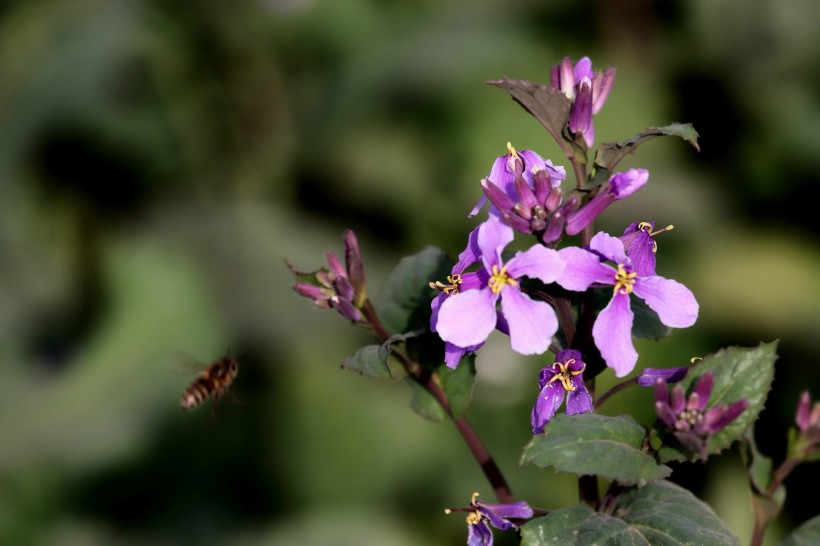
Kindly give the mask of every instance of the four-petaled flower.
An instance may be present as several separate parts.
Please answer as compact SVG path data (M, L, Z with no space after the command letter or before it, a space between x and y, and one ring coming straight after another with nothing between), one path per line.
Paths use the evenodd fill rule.
M653 275L643 276L634 271L622 241L603 232L599 232L591 239L589 248L569 247L560 250L559 254L566 264L563 274L557 280L558 284L569 290L584 291L591 287L614 285L613 295L609 303L598 315L593 326L593 339L607 365L614 369L616 376L623 377L633 369L637 361L638 355L633 346L631 333L634 317L630 304L630 294L634 293L656 312L661 322L667 326L679 328L691 326L696 321L698 314L698 304L690 290L676 281ZM615 263L615 267L605 263L606 259Z
M445 298L439 309L436 325L440 337L445 341L464 348L475 346L484 342L499 322L497 306L499 299L502 313L508 328L512 349L521 354L540 354L546 351L558 326L557 318L551 306L545 302L533 300L522 292L519 280L523 277L537 278L545 283L552 283L563 273L564 265L557 251L538 245L517 254L504 264L500 253L513 238L513 230L492 217L479 226L476 238L483 266L476 273L480 282L480 288L459 291Z
M524 520L532 517L534 513L532 509L527 503L522 501L508 504L488 504L477 500L478 493L473 493L469 508L446 509L445 513L449 514L455 511L468 512L466 519L468 526L467 546L493 546L493 534L487 523L500 530L506 530L519 526L511 520Z
M550 160L546 160L532 150L524 150L518 153L509 141L507 145L508 153L496 159L488 176L482 180L482 187L489 183L496 187L513 202L517 202L516 180L521 177L529 188L535 188L534 181L535 173L543 171L549 182L550 188L559 188L561 182L566 176L565 168L561 166L554 166ZM487 195L483 195L470 213L469 217L475 216L487 201ZM490 208L490 216L500 216L501 212L494 203Z
M609 68L605 71L593 72L591 60L587 57L583 57L573 66L570 58L566 57L559 64L552 67L550 75L550 82L552 87L561 91L572 101L568 126L572 133L582 135L587 147L592 147L595 137L592 116L600 111L604 104L613 85L616 72L614 68Z
M681 386L677 384L670 392L665 382L661 378L657 380L654 393L656 413L660 419L685 448L697 454L703 459L707 458L707 445L710 437L736 419L748 407L748 400L740 399L730 404L713 406L707 410L709 400L713 387L714 373L709 371L699 377L687 399Z
M592 401L582 377L583 372L586 366L582 360L581 353L575 350L564 350L557 353L555 363L541 370L539 376L539 394L532 411L531 419L533 433L538 434L544 431L546 425L563 402L565 393L567 398L566 413L570 415L592 411Z

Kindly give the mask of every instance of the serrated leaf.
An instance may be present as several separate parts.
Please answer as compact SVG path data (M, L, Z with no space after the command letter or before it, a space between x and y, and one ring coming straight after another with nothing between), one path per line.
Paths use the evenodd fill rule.
M779 546L815 546L820 543L820 516L816 516L801 525L788 537L779 544Z
M570 144L563 136L563 131L569 120L571 101L560 91L545 84L522 80L502 78L503 79L485 82L491 85L506 90L516 102L517 102L539 121L562 148L566 155L570 155ZM581 160L585 160L585 155L574 153Z
M594 512L589 508L581 505L552 512L546 516L531 521L521 527L522 546L570 545L585 546L596 544L611 546L687 546L698 545L721 546L740 546L740 541L727 528L710 507L692 495L689 491L667 481L659 481L648 485L630 489L621 496L611 516Z
M431 311L430 304L436 293L428 286L429 282L445 278L451 273L452 263L442 250L434 247L428 247L417 254L403 258L388 276L374 305L381 322L389 332L394 334L428 327Z
M442 366L438 368L441 385L447 396L451 411L454 419L460 417L467 409L471 401L475 379L474 355L465 355L455 370Z
M743 398L747 399L749 403L745 411L733 421L714 435L709 441L707 448L709 455L718 453L742 437L745 432L757 419L763 407L774 377L774 365L777 358L776 352L777 341L750 348L733 347L724 349L706 357L690 370L686 377L679 383L685 392L689 392L694 381L709 370L714 371L714 381L708 407L730 404ZM693 459L694 455L673 447L665 447L658 454L663 462L675 460L680 461Z
M615 167L626 155L634 152L638 146L649 140L661 136L677 136L690 143L699 152L698 134L691 124L680 124L676 123L666 126L648 128L623 143L604 143L598 148L595 159L595 165L609 171L614 171Z
M556 544L565 545L575 544L578 529L582 527L585 521L596 516L593 509L585 505L577 505L572 507L552 511L546 516L531 520L520 528L521 534L521 546L535 546Z
M535 436L525 448L520 463L533 463L540 467L553 466L556 471L582 475L595 475L627 485L649 482L668 476L672 470L656 462L654 458L643 451L642 447L646 430L629 416L612 417L590 413L575 415L558 414L547 426L544 434Z

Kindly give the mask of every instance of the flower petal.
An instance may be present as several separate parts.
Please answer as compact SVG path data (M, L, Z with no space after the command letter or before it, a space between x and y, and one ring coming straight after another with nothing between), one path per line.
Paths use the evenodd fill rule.
M536 278L547 284L554 282L563 273L565 266L564 262L560 257L557 251L547 248L542 245L535 245L525 251L516 253L516 255L506 263L508 274L515 279L524 276L532 278Z
M488 288L481 290L470 290L458 293L446 299L440 308L436 327L441 338L445 341L460 347L468 347L484 342L495 327L496 321L496 311L495 307L496 297Z
M650 277L639 277L633 288L634 293L646 302L658 315L662 323L668 326L678 328L689 327L697 321L699 306L692 292L682 284L676 281L657 276Z
M617 377L622 377L631 372L637 361L638 355L633 346L631 334L634 317L630 307L628 295L619 293L614 295L611 301L599 314L593 326L593 336L595 343L606 363L609 367L613 368Z
M554 311L550 305L541 301L534 301L515 288L510 287L504 290L501 299L501 307L509 325L511 348L520 354L541 354L548 349L553 336L557 330L558 326L557 318Z
M541 390L531 413L531 421L533 434L539 434L543 432L546 425L555 414L563 401L564 397L564 390L560 383L557 382L546 386Z
M468 531L467 546L492 546L493 542L493 538L492 533L485 521L481 520L476 524L472 524L468 523Z
M504 224L498 219L492 217L479 226L478 231L477 239L484 265L488 272L491 270L493 265L501 265L500 255L503 250L514 238L514 233L511 227Z
M580 376L575 376L570 380L576 390L568 392L567 397L566 413L572 415L591 411L593 407L592 399L587 390Z
M567 247L558 251L559 256L566 264L563 272L556 282L567 290L584 291L595 283L600 283L614 285L615 271L611 266L601 262L600 257L593 253L578 247Z
M484 503L479 501L477 505L481 514L485 516L493 526L501 530L506 530L515 525L511 522L507 520L512 519L525 519L533 516L533 510L527 503L523 501L507 504L492 504Z
M626 254L623 242L619 239L604 232L599 232L590 240L590 249L601 254L606 258L617 264L631 264Z

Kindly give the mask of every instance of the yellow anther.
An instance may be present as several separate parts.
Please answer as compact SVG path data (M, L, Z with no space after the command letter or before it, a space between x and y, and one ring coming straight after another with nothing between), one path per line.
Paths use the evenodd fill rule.
M556 362L552 366L553 368L558 367L558 372L549 380L548 384L558 381L560 381L565 391L574 391L575 387L571 383L571 377L583 373L586 364L583 364L580 370L573 371L569 369L570 365L575 363L576 359L568 359L566 363Z
M702 357L698 357L696 356L690 358L690 363L694 364L697 361L703 360Z
M443 291L448 297L459 292L461 283L463 282L460 274L455 274L447 277L448 284L445 284L440 281L432 282L428 284L431 289Z
M481 521L481 514L476 510L477 511L470 512L466 517L466 522L470 525L476 525L480 523Z
M508 140L507 145L508 153L514 157L519 159L519 156L517 152L510 142Z
M506 271L507 267L506 265L500 269L499 269L497 264L492 266L492 275L488 282L489 287L494 294L499 294L506 284L514 285L518 285L518 281L509 276Z
M616 272L615 279L616 283L612 293L616 294L620 291L621 294L629 294L633 291L633 287L635 283L635 278L637 277L637 273L633 272L631 273L627 273L623 264L618 264L618 271Z

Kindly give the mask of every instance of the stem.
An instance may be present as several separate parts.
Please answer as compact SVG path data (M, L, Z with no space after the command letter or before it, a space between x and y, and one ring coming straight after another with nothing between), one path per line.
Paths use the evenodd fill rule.
M797 459L787 458L778 467L773 474L772 479L768 487L762 496L765 501L776 502L773 498L778 489L784 480L801 461ZM755 505L754 513L755 521L750 546L761 546L762 544L766 529L773 518L775 514L759 508Z
M424 370L419 364L400 352L393 350L392 355L397 358L410 376L427 390L438 402L453 422L493 488L499 502L506 504L515 502L510 488L497 464L471 425L464 416L454 417L446 394L440 386L437 375ZM381 340L385 341L391 337L389 333L382 325L371 303L368 299L363 305L361 310L374 331Z
M615 385L609 390L603 394L595 401L594 406L596 410L611 396L630 386L637 384L637 377L627 380Z

